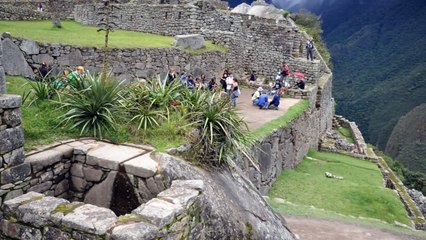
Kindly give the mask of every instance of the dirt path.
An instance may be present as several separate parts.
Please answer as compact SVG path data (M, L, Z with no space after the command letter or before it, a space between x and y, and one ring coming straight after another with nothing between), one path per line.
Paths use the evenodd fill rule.
M281 98L280 104L278 110L262 110L252 104L251 96L254 91L253 89L242 89L240 95L237 100L237 109L238 113L242 116L247 123L250 130L253 130L262 126L267 122L271 121L283 115L287 112L290 107L294 105L300 101L300 99ZM272 96L269 96L269 100L271 100Z
M295 234L302 240L425 240L426 238L399 233L394 232L384 229L375 228L360 224L343 222L339 221L305 217L297 216L288 216L288 215L283 217L285 218L291 231Z

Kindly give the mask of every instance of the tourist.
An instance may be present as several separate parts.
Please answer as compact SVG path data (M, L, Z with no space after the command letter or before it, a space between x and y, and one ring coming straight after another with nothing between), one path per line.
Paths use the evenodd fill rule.
M234 78L232 73L229 73L228 77L226 79L226 91L228 94L229 95L230 95L234 82Z
M252 72L249 77L249 81L256 81L257 79L256 71L252 71Z
M237 79L233 79L233 82L231 90L231 103L234 108L236 107L236 101L240 94L240 90L239 88L238 81Z
M182 83L186 84L186 83L188 76L186 72L186 70L183 70L180 75L180 79Z
M77 69L73 71L69 74L68 79L68 84L73 88L77 88L79 83L82 79L84 76L84 74L85 70L83 66L79 66L75 68Z
M189 88L187 89L193 90L195 87L195 82L192 76L193 75L188 75L187 81L186 82L186 86Z
M216 86L217 85L216 82L215 78L212 78L208 84L208 90L214 92L215 92Z
M168 70L168 72L165 80L166 84L171 84L175 79L177 75L176 72L175 68L171 67Z
M205 88L203 83L202 82L201 78L196 78L195 85L195 89L197 90L201 90Z
M270 95L272 95L278 92L280 92L283 86L280 80L278 79L275 81L276 82L271 84Z
M290 70L286 63L284 61L282 65L280 68L281 81L284 87L286 80L287 76L290 74Z
M266 93L264 92L262 92L257 103L257 106L259 106L259 109L267 109L268 105L268 97Z
M313 39L309 39L311 40L307 40L306 46L307 52L307 60L309 60L309 58L312 62L313 60L313 54L314 44Z
M251 98L253 105L257 105L257 104L259 100L259 98L263 91L263 89L264 88L260 87L252 94L252 98Z
M269 109L273 109L278 110L278 107L280 103L280 93L278 90L274 95L272 101L269 103L268 108Z
M220 80L220 85L221 83L222 90L226 92L226 88L227 84L226 83L226 79L228 76L225 72L222 76L222 78Z
M202 84L206 84L207 80L205 75L203 73L200 78L201 78L201 82Z
M303 89L305 89L305 81L303 79L299 79L296 84L298 88Z
M47 75L48 75L50 70L47 64L48 63L43 62L41 66L38 70L39 74L41 78L42 79L46 79Z

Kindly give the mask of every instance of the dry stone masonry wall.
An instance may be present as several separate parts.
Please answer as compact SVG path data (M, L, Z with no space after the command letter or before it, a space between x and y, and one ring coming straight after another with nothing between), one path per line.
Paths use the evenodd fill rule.
M225 53L219 52L208 52L198 55L191 54L176 48L149 48L145 49L110 49L109 56L111 60L112 72L121 80L131 81L138 78L145 78L152 79L167 71L168 66L174 66L178 71L185 69L193 73L198 76L203 73L209 76L214 76L225 68L225 64L221 60L225 58ZM10 59L10 66L5 67L6 73L12 75L31 75L31 68L38 68L44 62L53 67L52 74L59 74L67 65L71 67L81 65L85 66L90 72L100 72L103 62L103 50L101 49L86 47L79 47L53 43L52 44L42 43L16 38L8 37L3 40L9 46L8 50L10 56L16 56Z
M93 205L76 202L71 203L64 199L46 196L42 194L31 192L5 202L3 206L3 218L0 223L0 227L3 236L15 239L32 239L36 240L49 239L111 239L115 240L158 239L198 239L203 224L199 224L201 218L203 182L199 180L189 181L178 180L173 182L170 188L160 193L157 197L141 205L130 214L118 218L114 212L109 209Z

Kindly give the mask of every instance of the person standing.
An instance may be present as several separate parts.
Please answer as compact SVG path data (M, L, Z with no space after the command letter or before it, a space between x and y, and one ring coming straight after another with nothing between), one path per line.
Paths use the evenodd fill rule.
M226 79L226 91L230 96L231 92L234 82L234 78L232 73L229 73L228 77Z
M309 39L311 40L307 40L306 46L307 52L307 60L309 60L309 58L312 62L313 60L313 54L314 44L313 39Z
M233 79L233 82L231 92L231 102L233 107L235 108L236 106L236 101L240 94L239 85L238 86L238 81L237 79Z

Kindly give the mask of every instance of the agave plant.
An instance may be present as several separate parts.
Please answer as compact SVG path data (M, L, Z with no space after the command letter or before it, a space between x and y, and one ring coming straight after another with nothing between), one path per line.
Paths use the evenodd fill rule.
M141 106L132 108L132 117L131 121L136 121L138 125L138 130L142 129L145 131L150 128L157 127L159 126L159 121L162 119L167 119L166 115L161 111L156 110L152 109L151 105L147 107L143 106Z
M245 148L253 143L251 139L247 133L248 129L247 125L243 119L239 117L227 99L222 98L215 94L213 94L207 98L203 109L192 114L198 133L198 141L194 147L195 155L202 161L216 166L229 163L227 161L228 157L234 154L238 150L245 152L245 155L249 156L248 152Z
M70 89L70 90L62 102L62 106L70 110L62 116L62 123L68 124L72 123L71 128L79 128L81 134L87 133L96 137L102 138L105 132L115 129L115 125L116 121L114 117L119 108L119 102L121 91L122 93L121 83L110 79L104 82L98 77L94 77L89 74L80 81L83 81L80 86L88 86L84 89Z

